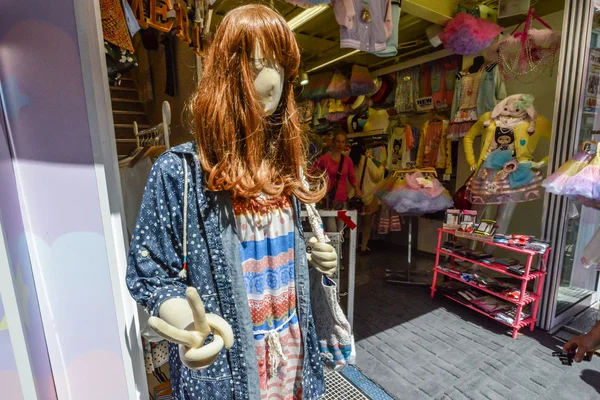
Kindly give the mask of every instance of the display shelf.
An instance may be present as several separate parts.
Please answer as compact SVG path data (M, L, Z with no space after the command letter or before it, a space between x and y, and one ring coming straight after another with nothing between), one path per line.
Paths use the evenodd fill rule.
M538 278L547 274L545 271L539 271L531 272L527 275L520 275L509 272L506 267L484 263L479 261L476 261L460 255L438 248L437 250L442 254L465 261L469 262L475 265L509 276L516 279L527 281Z
M449 229L439 228L444 233L450 234L462 238L477 241L482 243L496 247L505 249L510 251L527 255L536 255L541 254L535 251L521 248L514 246L509 246L501 243L493 242L489 236L474 234L466 234L463 236L460 231L457 231ZM549 251L550 249L546 250Z
M544 280L546 275L545 269L551 248L546 249L543 254L533 251L489 241L489 237L476 237L480 235L469 235L468 239L483 243L527 256L525 272L522 276L509 272L506 267L502 266L487 264L441 249L444 234L457 235L455 230L440 228L438 232L438 241L435 265L433 270L434 274L431 289L431 298L435 296L438 273L484 292L516 305L515 321L519 321L512 324L502 321L470 304L445 294L444 296L454 301L512 328L512 336L515 340L519 330L527 326L533 331L541 298ZM500 294L475 284L463 280L457 275L440 269L440 255L445 255L503 274L521 281L519 300L510 299ZM523 307L531 303L531 317L521 320ZM527 295L527 284L531 281L535 282L535 293ZM536 271L531 273L533 261L538 257L538 267Z
M517 300L511 299L501 294L502 293L495 292L485 287L464 280L459 276L450 272L442 270L443 269L436 268L437 272L441 274L449 277L462 283L475 288L489 294L516 305L521 304L526 305L531 303L538 299L537 295L531 293L524 296L522 303Z
M466 307L471 309L496 321L514 329L518 330L529 325L532 327L535 325L536 319L532 317L526 318L517 323L510 324L505 321L495 318L495 316L484 311L472 305L467 303L447 294L442 293L443 296Z

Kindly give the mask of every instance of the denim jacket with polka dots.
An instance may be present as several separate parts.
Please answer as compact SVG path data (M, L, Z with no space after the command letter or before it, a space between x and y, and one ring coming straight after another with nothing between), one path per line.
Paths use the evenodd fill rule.
M235 338L233 348L223 351L210 367L200 370L191 370L181 364L177 345L169 343L170 374L174 400L189 399L260 399L259 379L249 306L243 280L236 228L230 193L208 191L203 184L203 172L196 155L196 144L191 142L174 148L161 155L152 168L145 191L129 253L126 281L131 294L136 301L145 307L148 314L156 316L163 302L172 298L185 298L185 289L189 285L196 287L201 296L207 312L220 315L231 325ZM318 344L309 299L308 269L303 234L299 217L300 203L294 198L295 224L295 259L298 311L303 340L304 355L303 374L303 399L317 399L325 393L324 377L318 350ZM182 269L183 235L184 161L188 166L188 199L187 234L188 272L187 281L177 275Z

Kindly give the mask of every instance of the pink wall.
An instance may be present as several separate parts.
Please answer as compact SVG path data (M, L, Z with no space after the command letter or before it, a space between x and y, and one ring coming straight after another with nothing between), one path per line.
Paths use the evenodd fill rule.
M59 397L77 399L127 399L127 385L122 359L120 336L124 335L118 329L100 207L100 201L88 121L73 4L75 0L32 1L4 0L0 20L0 83L7 115L8 133L19 196L18 202L23 215L13 214L16 226L20 222L22 230L16 229L11 241L14 264L34 273L25 276L31 294L32 306L39 300L39 312L36 308L29 314L41 315L41 322L29 328L32 336L27 338L33 347L40 342L42 323L48 350L38 348L41 361L35 360L37 386L42 398L56 398L53 389L54 384ZM55 383L49 376L48 353ZM0 387L4 384L0 374Z

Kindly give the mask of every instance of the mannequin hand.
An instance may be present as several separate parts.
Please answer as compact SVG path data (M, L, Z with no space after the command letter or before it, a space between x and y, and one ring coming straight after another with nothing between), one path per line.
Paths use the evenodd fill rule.
M355 190L355 195L357 198L361 198L362 197L362 193L359 187L356 187Z
M233 344L233 332L231 326L220 316L213 314L206 314L203 303L196 289L189 286L186 291L186 298L193 315L193 322L184 329L177 328L159 317L150 317L148 324L160 335L169 341L179 344L180 357L184 365L192 369L200 369L208 367L215 361L223 347L230 349ZM205 340L214 329L214 340L210 343L204 345Z
M319 243L315 237L311 237L309 241L313 250L307 257L309 265L317 270L321 273L328 276L332 275L336 271L337 263L337 254L334 248L330 245L326 243Z

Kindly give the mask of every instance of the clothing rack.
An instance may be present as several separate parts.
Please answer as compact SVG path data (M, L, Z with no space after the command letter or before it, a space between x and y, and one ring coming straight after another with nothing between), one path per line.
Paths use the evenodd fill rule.
M162 122L155 126L139 132L137 122L133 122L134 135L136 139L137 146L138 148L142 146L142 141L148 136L155 138L157 137L157 134L162 134L164 143L164 145L168 151L170 147L169 139L170 129L169 129L171 122L171 111L170 104L165 100L162 105Z
M408 246L407 267L405 271L396 269L386 269L386 282L395 283L426 286L429 283L416 281L412 279L412 276L429 276L429 272L414 272L412 266L412 244L413 222L413 217L419 217L419 214L400 214L401 217L408 217ZM437 170L432 167L414 167L416 168L402 169L395 170L392 174L392 176L397 177L401 174L410 173L419 171L420 172L432 174L437 178Z
M389 134L388 133L382 130L382 131L363 133L353 133L347 134L347 138L350 139L380 136L386 136Z
M408 217L408 247L407 266L406 270L394 269L386 269L386 274L385 278L387 283L395 283L419 286L428 286L429 282L420 282L412 279L413 276L419 276L424 277L429 276L429 272L414 272L412 266L412 242L413 222L413 218L420 216L416 214L400 214L401 217Z

